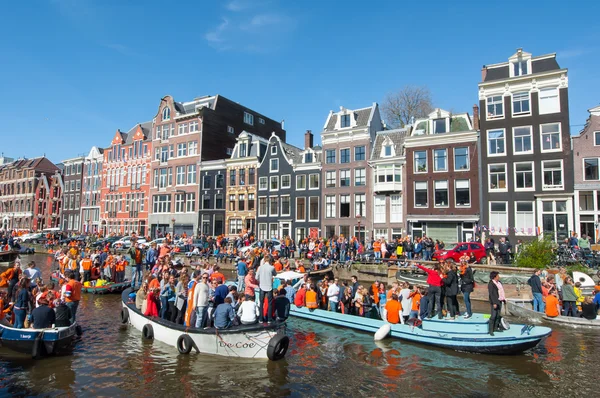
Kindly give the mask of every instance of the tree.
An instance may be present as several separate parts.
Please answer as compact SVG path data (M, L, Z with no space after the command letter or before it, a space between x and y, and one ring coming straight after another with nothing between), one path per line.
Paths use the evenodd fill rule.
M548 268L553 266L555 257L553 251L554 243L550 238L545 238L541 240L535 239L528 243L524 243L519 250L515 258L515 264L517 267L530 268Z
M410 123L412 118L416 119L427 116L433 109L431 95L429 88L425 86L406 86L397 92L389 93L383 101L382 108L386 122L391 127L401 128Z

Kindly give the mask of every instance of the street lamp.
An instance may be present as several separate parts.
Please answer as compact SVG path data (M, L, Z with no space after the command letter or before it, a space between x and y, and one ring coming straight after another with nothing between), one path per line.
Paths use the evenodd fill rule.
M361 229L361 217L362 217L360 213L356 214L356 215L358 226L358 236L359 244L361 241L360 233Z
M174 239L175 233L175 223L176 219L174 218L171 219L172 225L172 239Z

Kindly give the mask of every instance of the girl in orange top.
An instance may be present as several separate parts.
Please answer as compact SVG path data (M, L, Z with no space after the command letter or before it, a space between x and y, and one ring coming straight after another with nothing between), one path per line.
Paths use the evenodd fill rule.
M311 286L310 290L306 292L306 307L309 309L314 309L318 308L318 302L316 289L314 285L312 286Z

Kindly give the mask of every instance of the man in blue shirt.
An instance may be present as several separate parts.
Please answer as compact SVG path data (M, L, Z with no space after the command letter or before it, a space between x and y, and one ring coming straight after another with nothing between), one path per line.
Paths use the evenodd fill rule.
M231 298L226 297L224 302L216 307L214 314L214 326L218 329L222 329L230 327L232 323L235 318L235 312L231 304L232 302Z
M145 260L146 264L146 270L151 270L154 266L156 263L158 256L158 252L156 248L156 243L152 241L150 249L146 252L146 256Z
M593 302L596 308L596 310L600 309L600 290L595 290L595 296Z
M214 304L215 308L219 305L223 303L224 303L225 299L229 293L229 290L227 286L222 283L224 282L220 279L217 279L217 283L218 285L215 290L214 297Z
M243 261L242 261L240 257L236 257L237 265L237 272L238 276L237 289L238 291L243 292L245 287L245 277L248 273L248 271L247 264Z

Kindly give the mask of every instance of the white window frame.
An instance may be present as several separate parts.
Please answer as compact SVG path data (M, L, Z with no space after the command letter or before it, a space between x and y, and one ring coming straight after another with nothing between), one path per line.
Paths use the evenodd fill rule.
M337 187L337 170L330 170L325 172L326 179L325 182L325 188L333 188ZM332 185L329 184L330 181L334 181Z
M508 178L507 163L495 163L493 164L488 164L488 192L507 192L508 190ZM493 166L504 166L505 182L505 187L503 188L492 188L491 185L491 167Z
M560 100L560 91L558 87L541 87L538 92L539 114L549 114L560 113L561 109ZM545 99L553 98L556 97L556 108L549 110L546 109ZM551 91L549 90L555 91L556 95L548 95L543 92Z
M535 201L514 201L514 215L515 235L524 236L530 236L535 234L536 215L535 206L536 205ZM527 228L524 228L524 232L520 232L520 226L517 225L518 219L519 219L518 214L519 214L518 207L519 203L532 203L532 209L531 213L532 219L532 224L530 228L533 231L529 234ZM520 213L525 213L524 211Z
M277 158L271 158L273 159L269 159L269 171L272 172L279 172L279 159ZM276 164L276 168L273 167L274 161Z
M437 181L433 181L433 186L434 190L433 195L434 203L434 208L448 208L449 206L450 197L449 190L449 185L448 180L439 180ZM437 185L438 183L441 184L445 183L445 187L447 199L446 204L442 205L438 205L436 202L435 193L436 195ZM440 188L441 191L445 188Z
M428 171L428 151L426 150L415 150L413 153L413 173L416 174L426 174ZM418 171L417 165L416 162L416 154L419 152L424 152L425 154L425 170L423 171Z
M269 196L267 202L269 216L278 216L280 210L279 207L280 201L279 203L279 198L276 196ZM271 204L276 202L277 206L277 212L272 212L272 208Z
M562 152L562 126L560 122L552 122L554 123L550 123L540 124L540 130L539 128L540 138L540 146L541 152L545 153L554 152ZM544 135L542 131L543 127L544 126L548 126L551 125L558 125L558 134L560 146L559 148L544 149Z
M320 174L318 173L312 173L308 175L308 190L318 190L321 184L320 183ZM315 187L311 187L311 176L316 176L317 186Z
M263 217L268 217L270 203L269 201L269 197L265 196L259 196L258 199L258 205L257 212L258 216ZM261 203L260 203L263 198L265 201L265 212L263 213L261 209Z
M373 223L381 224L385 224L387 221L387 205L386 196L382 195L375 195L373 202Z
M455 180L454 181L454 193L455 207L458 208L469 208L471 207L472 197L471 187L470 183L470 179L457 179ZM467 187L469 191L469 204L459 204L457 200L457 195L458 183L460 182L464 182L466 181L467 183Z
M305 174L300 174L302 175L296 175L296 184L295 189L298 190L306 190L307 186L306 182L307 179ZM303 187L300 185L303 185L298 182L303 180L304 182Z
M307 217L308 209L308 201L307 197L301 196L295 198L295 215L296 221L306 221ZM303 198L304 202L304 213L302 218L299 218L298 209L298 200Z
M352 174L351 169L344 169L339 171L339 187L344 188L351 187L352 185ZM346 180L347 184L342 186L342 182L343 174L345 174L344 180Z
M497 94L499 95L491 95L487 97L486 98L486 106L485 110L486 114L486 120L494 120L503 119L505 114L504 109L504 98L502 94ZM495 98L500 96L500 103L502 106L502 114L500 115L490 115L488 112L488 107L490 104L490 99ZM494 101L492 105L496 105L498 103Z
M506 129L504 128L500 128L498 129L490 129L486 131L487 153L487 157L494 157L505 156L507 152L506 137ZM503 153L490 153L490 133L493 132L499 132L497 131L502 131L504 144Z
M433 172L435 173L444 172L448 172L448 152L447 148L438 148L432 150L433 154ZM439 151L444 151L445 155L445 162L444 169L438 169L437 166L437 159L436 152Z
M533 154L533 145L534 141L533 136L533 130L532 126L518 126L512 128L513 148L513 154L517 156L522 155L529 154ZM517 152L516 149L516 138L515 131L518 129L525 129L528 128L529 130L530 150L526 151ZM519 137L522 139L523 135Z
M390 223L402 223L402 195L390 195Z
M280 188L283 189L287 189L291 188L291 175L289 174L285 175L282 175L281 178L281 184ZM285 186L284 187L283 181L284 177L288 177L289 179L289 184Z
M354 169L354 186L366 186L366 169L364 168L356 168L358 169ZM361 178L363 183L361 184L357 184L358 178ZM361 176L357 175L359 174L358 172L360 171Z
M428 181L414 181L413 190L413 204L414 208L418 208L420 209L425 208L429 208L428 183ZM423 205L417 205L416 202L416 194L417 184L425 184L426 199L426 205L422 206Z
M235 134L235 130L233 126L229 126L228 124L227 129L227 133L230 134L234 135Z
M279 206L280 216L290 216L291 214L291 209L292 203L290 195L282 195L284 196L280 196L280 201ZM288 212L286 213L283 212L284 208L283 207L283 202L284 198L287 198L288 200Z
M531 115L531 96L530 92L526 91L520 91L511 94L511 108L512 116L515 117L520 117L527 116ZM515 111L515 95L520 95L522 96L524 94L528 95L527 96L526 102L527 100L529 106L529 110L525 112L522 111L517 113ZM522 98L524 99L520 99L518 100L522 103L526 99Z
M535 165L533 161L525 161L523 162L517 162L513 163L513 170L514 186L514 190L517 192L528 192L535 191ZM531 165L532 181L532 187L530 188L521 188L517 187L517 180L518 182L517 175L518 171L517 170L517 165L527 164Z
M167 121L171 119L171 111L169 107L168 106L164 108L162 112L162 121Z
M541 171L542 185L542 189L543 191L547 191L564 190L565 186L564 177L564 164L563 159L552 159L550 160L543 160L541 163ZM545 165L545 164L549 162L559 162L561 167L561 185L559 186L546 186L545 183L544 178L544 174L546 170Z
M269 179L269 185L268 187L269 191L278 191L280 185L279 176L270 176ZM277 182L277 186L276 188L272 188L273 184L273 180Z
M268 177L259 177L259 190L268 190L269 188L269 182ZM263 183L264 181L264 185Z
M244 114L244 123L251 125L253 125L254 121L254 116L251 114L245 111Z
M466 147L458 147L453 148L453 163L454 171L457 172L463 172L470 171L470 149L467 145ZM461 148L466 148L467 150L466 158L467 160L467 168L465 169L457 169L456 166L456 150L459 149L463 149Z
M497 235L499 231L499 228L504 228L508 227L508 202L506 201L489 201L488 208L488 219L490 224L490 228L494 227L494 231L491 235ZM492 205L497 203L503 203L505 206L504 214L505 214L503 225L496 225L492 224L492 213L491 209Z
M306 209L307 213L307 217L310 222L316 221L318 222L320 218L319 214L321 213L318 211L316 212L317 216L317 218L313 219L309 216L311 216L310 207L311 203L311 199L316 199L317 209L319 209L320 205L320 197L318 196L309 196L307 202L307 207Z
M593 132L594 146L600 146L600 139L596 137L600 137L600 131L595 131Z
M336 218L338 217L337 208L337 199L336 195L325 195L325 218Z
M600 158L596 157L586 157L581 159L582 165L582 175L583 181L597 182L600 181L600 179L588 179L586 178L585 169L585 161L588 160L596 160L597 162L597 166L599 169L599 178L600 176ZM600 203L598 203L598 206L600 206Z
M352 152L350 147L346 147L348 148L340 148L339 153L339 164L350 164L352 161ZM346 162L342 162L342 151L346 151L347 149L348 153L348 161Z
M277 147L276 145L272 145L270 149L270 154L273 155L277 155Z

